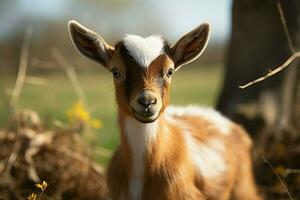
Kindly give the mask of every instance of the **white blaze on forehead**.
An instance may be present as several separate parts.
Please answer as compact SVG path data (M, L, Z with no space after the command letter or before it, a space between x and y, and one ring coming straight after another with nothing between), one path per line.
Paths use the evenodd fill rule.
M145 68L147 68L151 63L151 62L164 52L163 50L164 44L164 42L160 35L154 35L144 38L140 36L136 35L126 35L124 39L123 39L125 47L126 47L130 54L136 61L139 65Z

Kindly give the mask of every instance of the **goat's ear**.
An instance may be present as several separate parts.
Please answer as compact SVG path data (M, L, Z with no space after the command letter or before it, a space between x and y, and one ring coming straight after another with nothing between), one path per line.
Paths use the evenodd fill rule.
M73 20L71 20L68 24L69 32L72 40L75 46L78 50L81 53L85 56L99 63L109 70L109 63L112 56L114 52L114 48L106 43L102 37L93 31L83 26L77 22Z
M170 48L170 53L175 65L175 70L177 70L182 66L191 62L196 59L201 55L205 48L208 42L209 38L210 31L209 24L205 23L204 23L199 26L193 30L181 37L177 43Z

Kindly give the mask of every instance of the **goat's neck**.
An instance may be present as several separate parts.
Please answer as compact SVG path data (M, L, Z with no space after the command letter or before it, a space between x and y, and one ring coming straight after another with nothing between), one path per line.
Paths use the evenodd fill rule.
M163 154L164 149L168 147L166 140L165 140L168 136L168 126L165 121L163 112L158 119L151 123L142 123L138 121L133 117L129 116L124 116L120 118L121 126L122 142L121 146L127 146L127 150L129 163L129 192L132 199L141 199L144 183L145 178L149 169L154 167L159 165L160 160L162 160L164 153ZM164 143L164 145L160 145L159 143Z
M121 144L128 147L129 155L132 161L132 166L133 168L137 165L141 163L145 163L145 158L149 159L149 156L153 155L154 146L157 151L159 141L167 136L168 125L164 118L163 112L158 119L153 122L149 123L144 123L140 122L133 117L128 115L121 115L119 118L120 122L121 134L122 137Z
M128 162L128 172L130 180L129 181L129 192L132 199L141 199L143 188L143 184L147 171L147 167L149 170L149 163L153 164L159 160L158 157L161 157L157 152L167 147L167 145L161 145L157 144L167 135L167 125L162 114L158 119L151 123L142 123L136 120L134 117L126 115L121 115L119 116L121 132L121 147L125 156L124 161Z
M149 163L158 162L163 158L164 153L166 149L170 147L169 142L169 125L165 119L164 113L161 113L159 118L153 122L149 123L142 123L137 120L133 117L128 115L119 115L119 119L121 131L121 148L123 148L123 155L128 159L131 170L131 175L135 176L133 172L136 172L137 177L141 172L143 175L145 167L147 161Z
M163 112L160 117L152 123L142 123L138 121L133 117L122 115L121 114L119 119L121 131L121 149L124 159L122 159L128 167L129 187L129 193L132 198L130 199L140 199L143 193L144 181L156 174L155 172L159 172L164 164L171 156L174 158L173 152L179 152L173 150L179 147L175 145L180 142L182 138L175 138L175 141L170 139L174 136L173 132L178 131L175 125L170 122Z

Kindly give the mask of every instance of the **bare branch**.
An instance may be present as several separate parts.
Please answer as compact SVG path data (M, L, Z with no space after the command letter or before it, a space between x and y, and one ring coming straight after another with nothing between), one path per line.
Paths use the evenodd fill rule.
M300 174L300 169L286 169L286 172L285 172L287 175L292 174Z
M263 159L266 164L268 164L268 165L272 170L273 172L276 176L278 180L279 180L283 187L286 192L291 200L295 200L294 199L291 195L289 191L286 183L280 176L276 171L270 162L263 156Z
M265 75L248 83L244 85L239 86L239 88L244 89L252 85L262 81L277 73L281 71L287 67L288 67L290 63L294 61L296 58L300 57L300 51L298 52L297 52L293 54L281 65L276 68Z
M284 30L288 43L290 49L292 53L295 53L295 49L291 39L287 25L284 14L282 7L279 1L276 4L278 12L279 12L281 22L283 26Z
M13 90L12 95L10 102L11 111L14 112L18 102L21 91L23 87L26 76L26 74L28 63L29 52L30 44L32 36L33 30L32 26L28 26L26 29L23 43L21 53L19 67L18 73L15 85Z
M9 173L10 173L10 172L15 161L17 160L19 152L21 148L21 142L19 141L15 141L12 152L11 153L6 164L6 172Z
M79 100L88 108L87 99L83 89L81 85L77 75L75 71L73 66L69 64L58 50L58 49L54 47L51 49L51 53L53 57L57 62L61 68L65 71L74 89L77 95Z
M279 13L281 22L284 29L284 30L288 43L290 49L293 54L281 65L276 68L265 75L250 82L244 85L240 85L239 87L240 89L244 89L252 85L262 81L279 72L286 68L289 64L297 58L300 57L300 51L296 52L295 53L295 48L292 42L291 36L290 36L289 32L285 18L282 7L279 1L275 4L277 5L277 9Z

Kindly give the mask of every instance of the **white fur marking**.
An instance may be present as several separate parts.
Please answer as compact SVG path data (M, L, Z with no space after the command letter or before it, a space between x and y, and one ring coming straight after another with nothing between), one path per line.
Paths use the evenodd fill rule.
M146 149L149 143L155 140L157 135L157 121L150 123L142 123L131 117L127 117L125 120L125 133L127 137L128 142L131 149L133 162L132 165L132 174L131 172L129 191L132 200L140 200L142 197L143 188L144 168L145 162L144 157Z
M163 49L164 43L160 35L154 35L144 38L140 36L136 35L126 35L124 39L123 40L125 45L127 49L141 67L147 68L155 58L156 58L163 53Z
M191 158L202 176L209 178L212 178L221 175L226 169L225 163L221 153L224 149L224 148L223 144L219 141L215 139L213 140L209 140L208 142L204 143L197 142L191 135L189 132L185 132L185 134L186 144L189 150Z
M179 107L169 106L166 111L168 115L180 117L181 116L194 116L204 118L204 119L209 121L215 128L219 129L221 133L225 135L230 134L231 124L231 123L228 119L223 116L218 112L211 108L207 108L203 107L195 106Z
M185 140L185 143L189 153L191 159L201 175L208 178L213 178L222 174L226 169L226 164L223 158L222 153L225 149L224 144L220 141L216 139L209 139L208 141L202 142L199 141L192 136L189 129L190 129L189 124L181 120L177 119L170 115L167 115L166 118L169 122L180 126L183 135Z

